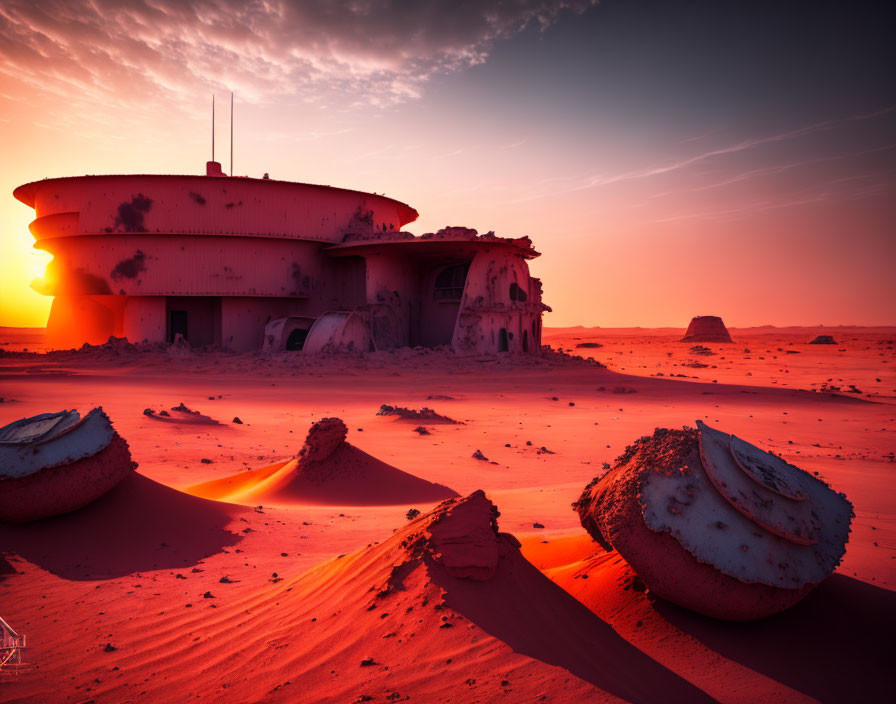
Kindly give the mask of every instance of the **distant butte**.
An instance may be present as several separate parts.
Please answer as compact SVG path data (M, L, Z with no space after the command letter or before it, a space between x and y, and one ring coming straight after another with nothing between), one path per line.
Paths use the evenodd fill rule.
M680 340L683 342L708 342L731 343L732 339L721 317L715 316L698 316L692 318L684 337Z

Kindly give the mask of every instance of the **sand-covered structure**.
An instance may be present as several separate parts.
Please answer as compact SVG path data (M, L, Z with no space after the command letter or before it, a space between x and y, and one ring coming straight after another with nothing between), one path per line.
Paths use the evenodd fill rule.
M50 346L67 347L100 343L114 335L135 342L173 342L179 335L194 347L217 346L234 350L378 350L409 346L450 346L460 353L533 352L540 348L542 305L540 280L530 276L527 262L538 255L528 238L508 239L456 226L418 237L400 229L419 216L414 208L385 196L326 186L225 175L215 161L207 163L206 175L120 175L55 178L24 184L13 191L16 198L37 211L30 228L37 247L54 255L44 275L31 286L54 299L46 330Z

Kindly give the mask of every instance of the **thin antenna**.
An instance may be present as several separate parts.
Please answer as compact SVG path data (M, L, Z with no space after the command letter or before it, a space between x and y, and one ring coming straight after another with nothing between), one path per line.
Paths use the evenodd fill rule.
M230 118L231 116L230 137L230 176L233 177L233 92L231 92L231 111Z
M212 163L215 159L215 97L213 92L212 101Z

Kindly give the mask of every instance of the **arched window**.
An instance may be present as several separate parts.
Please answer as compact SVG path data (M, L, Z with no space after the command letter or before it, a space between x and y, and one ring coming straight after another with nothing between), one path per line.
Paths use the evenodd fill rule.
M469 264L459 264L446 267L440 271L435 280L433 295L434 300L447 301L458 301L462 298L466 278L469 267Z
M510 298L512 301L527 302L527 295L525 291L515 282L510 284Z

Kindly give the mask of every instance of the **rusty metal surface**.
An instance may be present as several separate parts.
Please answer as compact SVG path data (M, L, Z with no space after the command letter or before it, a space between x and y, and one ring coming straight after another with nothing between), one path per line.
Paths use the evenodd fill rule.
M405 204L379 195L329 187L262 179L148 175L144 176L91 176L49 179L20 186L13 193L19 200L35 209L39 220L53 215L78 214L75 232L67 222L64 227L49 220L35 223L34 234L39 238L91 234L141 233L155 234L236 235L340 242L358 212L371 213L372 227L384 231L399 230L401 226L416 219L417 212Z

